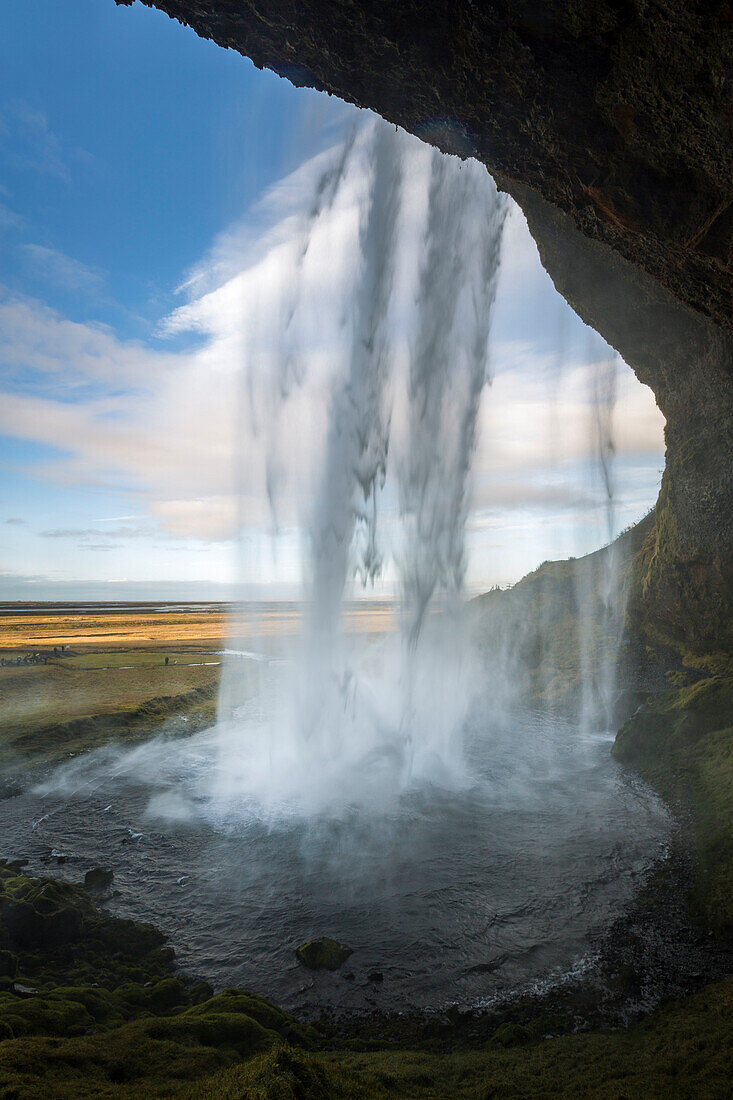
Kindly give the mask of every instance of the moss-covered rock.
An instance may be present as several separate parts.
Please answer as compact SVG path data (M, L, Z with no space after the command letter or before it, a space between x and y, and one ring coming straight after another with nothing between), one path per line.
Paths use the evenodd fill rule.
M353 952L350 948L328 937L324 937L306 942L297 948L295 953L298 961L310 969L323 969L334 971L340 968Z
M631 765L668 797L685 801L693 809L699 858L699 871L691 900L696 917L720 936L733 936L733 677L709 677L692 685L660 693L650 698L620 729L612 751L616 758Z

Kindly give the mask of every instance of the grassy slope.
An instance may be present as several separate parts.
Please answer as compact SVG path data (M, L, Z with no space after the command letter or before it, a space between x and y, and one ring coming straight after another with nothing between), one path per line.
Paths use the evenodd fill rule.
M729 1097L733 1069L733 980L711 988L681 1005L668 1005L642 1024L621 1033L568 1036L504 1049L492 1040L484 1050L455 1052L449 1056L418 1051L320 1055L274 1050L242 1066L217 1075L186 1093L189 1098L228 1100L241 1097L292 1097L309 1096L365 1098L418 1097L440 1100L556 1097L569 1098L699 1098Z
M213 721L219 670L218 666L173 664L165 667L161 656L152 664L150 657L142 663L140 651L114 654L87 654L79 661L97 661L98 668L79 667L75 660L44 665L0 668L0 762L12 762L18 759L55 761L121 737L129 740L149 736L168 721L186 713L189 717L188 728ZM194 659L192 654L180 654L180 661ZM134 668L114 667L129 662ZM195 660L206 660L205 655L197 655Z
M620 536L613 545L581 558L546 562L508 590L493 590L472 601L476 640L494 665L504 669L504 676L522 702L576 713L584 687L595 691L605 671L616 659L622 622L609 615L601 597L612 583L617 587L616 600L621 606L628 594L635 561L644 542L655 529L653 512ZM624 666L634 663L633 675L623 666L620 677L626 687L639 680L638 653L629 654L624 646L621 655Z

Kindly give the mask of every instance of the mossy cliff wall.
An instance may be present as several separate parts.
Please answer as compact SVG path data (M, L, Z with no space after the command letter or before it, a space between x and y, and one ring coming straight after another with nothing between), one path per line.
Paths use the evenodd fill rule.
M667 467L653 531L638 559L630 619L641 643L703 665L731 653L731 511L733 419L733 157L733 21L728 0L514 0L338 0L142 0L298 84L316 87L369 108L447 151L481 159L524 209L548 271L575 309L616 348L654 392L667 420Z

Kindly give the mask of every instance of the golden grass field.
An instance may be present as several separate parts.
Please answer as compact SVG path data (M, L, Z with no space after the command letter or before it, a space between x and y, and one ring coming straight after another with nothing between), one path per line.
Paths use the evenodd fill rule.
M161 648L185 646L221 647L231 638L250 643L261 637L292 636L300 628L301 612L299 604L283 601L230 607L225 604L190 605L179 610L180 605L110 605L102 607L92 604L79 611L80 605L5 605L0 616L0 657L68 645L76 651L82 648ZM393 615L392 606L385 602L362 601L348 606L345 625L347 630L358 633L381 633L390 625Z

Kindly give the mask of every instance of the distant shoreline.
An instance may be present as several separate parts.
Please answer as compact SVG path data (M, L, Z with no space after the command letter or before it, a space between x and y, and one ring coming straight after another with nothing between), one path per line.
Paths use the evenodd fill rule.
M91 612L101 613L108 612L133 613L137 611L166 613L210 610L225 613L235 609L258 608L266 606L290 607L300 609L306 601L299 599L270 599L263 598L242 600L154 600L106 601L81 600L59 601L0 601L0 616L6 616L56 611L68 613L76 611L80 613ZM395 600L382 598L362 597L344 601L344 607L378 607L391 609L397 604Z

